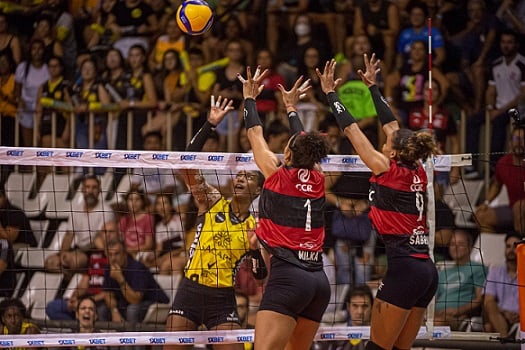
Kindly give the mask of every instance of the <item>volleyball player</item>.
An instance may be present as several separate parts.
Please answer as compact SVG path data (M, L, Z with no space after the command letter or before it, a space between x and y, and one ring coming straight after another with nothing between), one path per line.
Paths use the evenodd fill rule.
M436 151L436 146L430 133L415 133L407 129L400 129L399 125L376 84L376 75L379 71L379 62L373 53L370 61L365 53L364 57L366 72L358 71L363 82L369 87L378 115L387 138L382 152L376 151L359 127L355 120L341 102L335 91L340 83L340 79L334 80L334 73L336 64L334 60L327 62L322 73L317 69L322 88L339 125L354 146L359 156L372 172L370 193L370 219L385 243L388 266L388 270L378 290L372 312L370 341L365 349L410 349L422 323L425 310L436 291L438 279L436 268L429 257L428 232L426 221L426 197L427 177L420 160L428 158Z
M233 199L225 199L218 190L208 184L198 169L185 169L182 174L197 204L198 214L195 238L189 250L189 258L180 284L167 320L167 331L189 331L196 330L203 325L209 330L225 330L240 329L240 321L237 311L234 287L235 270L251 248L258 248L254 232L255 219L250 212L251 203L260 193L263 179L259 171L240 171L233 180ZM210 132L232 108L232 101L219 97L216 104L212 95L212 102L208 119L191 141L186 150L196 152L201 150ZM216 344L213 348L243 350L243 344ZM259 251L253 250L250 255L261 262L260 266L264 265ZM180 349L180 346L166 346L165 348ZM260 278L265 278L262 271Z
M259 202L259 224L256 230L257 236L265 252L269 253L270 274L256 318L255 329L255 349L309 349L329 301L330 289L328 280L323 270L322 249L324 238L324 225L323 212L325 197L324 176L319 166L323 158L327 156L328 146L327 141L319 134L315 132L305 133L295 107L301 95L309 88L308 83L302 84L301 77L289 92L279 85L288 114L292 136L285 149L283 162L270 150L263 136L263 128L257 112L255 98L260 94L264 87L262 83L266 76L267 70L260 74L259 67L253 76L248 67L246 79L239 75L239 79L243 83L244 109L245 124L256 164L264 175L265 179Z

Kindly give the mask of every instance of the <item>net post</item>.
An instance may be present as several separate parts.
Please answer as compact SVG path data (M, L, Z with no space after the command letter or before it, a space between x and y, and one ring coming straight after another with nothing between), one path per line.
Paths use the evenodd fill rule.
M523 339L525 338L525 317L522 315L525 315L525 266L522 265L525 263L525 241L522 239L521 241L516 243L517 270L518 293L519 307L521 317L520 318L520 338ZM521 344L521 349L525 350L525 343Z
M427 158L425 165L425 169L427 176L428 183L427 184L427 189L428 203L426 215L429 234L428 241L429 249L429 255L431 260L434 261L434 252L435 230L435 211L434 180L434 161L432 156ZM427 312L426 327L429 339L433 339L434 329L435 298L435 295L427 307Z
M425 165L425 170L427 174L427 194L428 198L427 217L427 222L429 233L429 253L430 259L434 262L435 223L435 214L434 177L434 161L432 156L427 158ZM432 37L431 33L432 23L432 19L429 17L427 21L428 39L428 92L429 96L428 101L428 127L431 133L433 129L433 112L432 89ZM426 327L429 339L433 339L434 327L435 299L436 299L435 294L431 301L427 307L427 314Z
M427 22L428 26L427 28L428 32L428 84L429 82L428 92L429 96L428 101L428 116L429 122L428 127L432 132L433 124L433 111L432 88L432 37L431 33L432 23L432 19L429 17Z

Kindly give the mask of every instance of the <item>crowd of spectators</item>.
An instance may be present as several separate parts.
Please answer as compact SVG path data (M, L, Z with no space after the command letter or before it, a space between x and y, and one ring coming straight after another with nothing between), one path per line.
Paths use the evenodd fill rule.
M319 89L314 69L335 56L340 63L339 75L343 80L343 101L355 110L356 117L364 123L373 123L375 111L358 106L368 99L354 92L360 88L355 72L362 64L362 52L375 52L384 63L380 72L385 95L405 126L409 126L411 112L424 106L425 83L428 78L428 35L432 38L432 75L440 92L432 103L457 121L457 110L463 110L472 121L472 135L476 135L474 127L480 124L478 115L488 107L494 115L494 130L508 124L507 109L517 106L523 92L522 49L518 44L525 33L525 5L520 1L435 1L425 0L397 1L375 0L302 1L220 0L209 2L215 11L215 21L210 31L200 36L187 36L177 28L175 13L181 0L119 0L82 1L46 0L35 5L27 1L0 15L0 57L6 54L2 88L2 144L14 145L14 119L20 126L20 146L64 146L127 149L142 149L141 136L150 131L160 131L173 150L182 150L187 142L186 125L190 121L195 132L204 122L209 95L218 93L235 100L236 109L218 129L220 151L238 151L240 93L236 75L246 67L261 64L275 71L268 79L268 91L257 104L266 124L276 120L286 125L284 109L275 92L276 84L283 81L288 85L300 75L311 78L314 88L302 102L302 116L308 129L316 129L329 113ZM51 114L42 96L73 106L67 113L53 104L58 127L51 136ZM502 152L501 138L496 132L493 151ZM500 54L506 61L510 71L498 70ZM96 112L93 130L89 131L89 111ZM477 139L467 145L473 153L478 150ZM99 108L113 103L113 114ZM76 130L70 132L69 123L74 114ZM129 111L133 114L131 129L127 127ZM432 19L430 34L426 18ZM498 79L507 81L507 86L502 86ZM370 137L377 137L377 126ZM514 38L514 47L507 43ZM438 117L435 126L443 122Z
M21 1L21 6L6 7L0 15L0 103L1 145L113 149L184 150L190 136L204 124L211 94L234 100L234 108L204 146L204 151L250 152L242 122L242 87L236 77L249 66L259 65L271 71L257 105L271 151L281 154L289 138L287 115L277 87L278 83L288 86L301 75L311 80L312 87L297 107L306 129L324 131L330 140L332 154L354 154L352 145L344 139L327 106L315 70L333 56L338 60L337 77L344 80L337 93L376 147L384 142L368 90L356 72L363 67L363 53L376 53L382 61L379 83L401 124L414 130L428 129L428 105L434 103L432 127L443 153L460 153L459 135L467 134L467 152L480 153L479 130L488 112L494 130L491 145L494 178L487 200L494 200L504 183L510 191L511 212L481 204L475 212L483 231L524 233L522 205L525 196L522 179L518 184L508 169L521 167L524 149L523 129L518 128L510 135L513 154L503 156L510 108L521 110L525 119L525 59L520 44L525 36L525 1L491 0L392 0L298 0L221 0L209 1L216 14L212 30L200 36L185 36L177 26L174 14L181 0L46 0L37 2ZM50 319L74 319L85 294L92 296L88 319L140 321L152 301L166 301L166 295L150 293L156 282L148 274L151 269L163 274L180 273L186 261L188 244L194 231L193 202L187 198L175 200L172 195L185 192L178 176L158 169L133 169L132 186L124 197L124 205L112 211L100 208L102 198L99 179L94 175L82 178L82 207L68 218L60 251L46 260L47 271L75 273L84 272L84 279L69 300L57 299L47 309ZM384 265L379 255L381 246L372 232L366 239L332 231L337 216L351 227L370 232L367 201L369 173L330 173L326 214L327 230L326 251L337 267L336 284L362 285L381 278ZM437 216L442 257L453 259L455 268L441 271L443 285L438 292L437 321L457 328L469 316L498 310L496 296L483 297L487 268L477 265L474 272L469 256L475 236L450 224L450 209L445 207ZM0 294L9 297L17 278L7 273L14 264L13 252L18 244L37 245L20 208L11 206L0 191ZM349 314L365 319L363 324L352 319L351 325L367 324L373 298L359 286L349 297ZM508 325L516 322L516 315L504 310L499 315L486 315L486 328L507 337ZM260 298L261 288L246 286L253 282L248 278L238 299L249 300L245 326L253 326L253 301ZM462 268L471 274L470 290L448 290ZM459 180L459 169L453 167L450 173L436 174L436 184L442 189ZM233 192L226 176L202 174L213 181L225 196ZM432 18L432 82L428 81L428 19ZM145 274L140 286L129 277L129 270ZM462 110L468 119L466 131L456 126ZM338 348L360 349L364 344L331 344ZM492 281L487 293L499 292ZM507 268L511 260L513 252L507 253ZM108 244L115 249L106 257ZM433 91L432 101L427 90L430 85ZM442 297L455 292L453 300ZM128 175L115 173L116 180ZM10 307L26 313L19 305ZM96 169L98 176L107 169Z

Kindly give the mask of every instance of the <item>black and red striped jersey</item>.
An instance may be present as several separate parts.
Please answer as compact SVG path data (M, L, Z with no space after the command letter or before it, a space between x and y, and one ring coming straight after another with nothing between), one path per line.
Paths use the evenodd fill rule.
M369 194L370 204L369 217L378 233L382 236L386 248L386 252L389 257L398 256L410 256L420 258L429 258L428 231L426 220L426 212L427 198L426 191L428 180L425 172L422 166L410 167L391 160L390 169L386 172L379 175L373 175L370 180L370 190Z
M283 166L265 180L259 203L259 224L256 232L259 239L265 247L274 255L309 270L322 269L322 248L324 240L324 209L325 197L324 176L322 172L315 170L301 169Z
M87 273L89 277L89 282L87 294L94 295L102 292L102 288L104 280L104 275L105 269L108 263L108 260L103 251L96 251L90 254L89 260L89 264L87 269Z

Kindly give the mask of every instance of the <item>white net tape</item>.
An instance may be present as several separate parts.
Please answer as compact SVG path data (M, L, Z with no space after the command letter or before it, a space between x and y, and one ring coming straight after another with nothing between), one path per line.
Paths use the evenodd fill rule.
M209 344L223 344L253 342L254 338L254 331L249 329L220 331L161 332L150 333L142 332L73 334L69 333L55 334L21 335L4 336L0 338L0 348L23 347L35 347L94 346L98 345L111 346L156 345L163 345L167 344L176 345ZM358 340L363 339L369 339L370 333L370 327L320 327L314 341ZM427 339L431 337L438 339L445 339L450 338L451 334L449 327L436 327L432 335L428 334L426 327L421 327L417 339Z
M98 150L87 149L35 148L24 148L0 147L0 164L6 164L52 166L97 167L124 168L139 168L198 169L239 171L240 170L258 170L251 153L209 153L187 152L169 152ZM368 169L357 155L330 155L323 160L322 167L324 171L367 171ZM444 171L449 171L451 166L462 166L471 165L472 158L470 154L455 154L453 155L442 155L434 158L434 169Z

